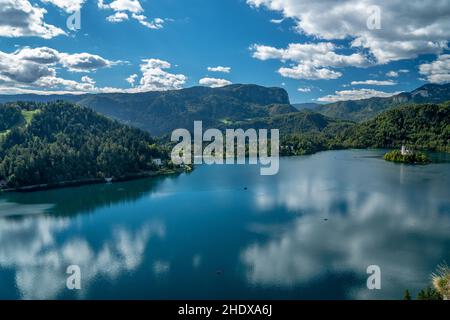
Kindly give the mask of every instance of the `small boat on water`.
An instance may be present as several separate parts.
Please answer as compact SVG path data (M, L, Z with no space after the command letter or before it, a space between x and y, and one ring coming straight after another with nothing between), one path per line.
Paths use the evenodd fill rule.
M105 182L110 183L112 182L113 178L111 177L109 178L105 178Z

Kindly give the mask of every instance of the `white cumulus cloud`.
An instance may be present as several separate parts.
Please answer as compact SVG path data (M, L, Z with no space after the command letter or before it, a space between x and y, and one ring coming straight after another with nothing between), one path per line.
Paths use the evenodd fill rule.
M322 79L335 79L342 76L341 72L333 70L333 68L340 68L352 66L359 67L366 67L371 64L370 60L361 53L355 53L347 55L337 53L338 47L334 44L330 42L320 42L318 43L295 43L289 44L287 48L277 48L269 46L256 44L250 47L253 52L253 57L263 61L271 59L276 59L285 62L293 62L294 66L284 67L280 68L278 71L282 76L297 79L317 80Z
M323 80L336 79L341 77L343 73L326 68L318 68L310 65L304 64L306 65L298 65L294 67L283 67L278 70L281 76L295 79L318 80Z
M386 76L392 78L398 77L400 75L398 74L404 73L402 74L407 73L409 73L409 70L405 69L401 69L396 71L394 70L392 70L386 73Z
M71 54L62 52L46 47L30 48L26 47L10 53L0 51L0 93L12 94L29 93L45 94L80 93L123 92L132 93L136 92L174 90L181 89L187 80L186 75L170 73L166 70L172 68L169 62L157 59L142 59L140 66L141 75L138 83L139 74L131 74L126 80L133 88L97 87L95 80L86 75L82 76L80 81L63 78L57 75L56 69L63 68L69 71L88 73L95 70L119 64L123 61L112 61L97 55L84 52Z
M280 24L285 20L283 19L271 19L270 22L274 24Z
M97 83L90 77L88 76L83 76L81 79L81 81L84 83L86 83L94 85Z
M106 18L108 22L116 23L124 21L129 19L129 17L127 13L123 12L116 12L115 14L111 15Z
M117 63L113 61L108 60L98 55L87 53L82 53L72 54L60 53L60 60L62 65L70 71L79 72L87 72L101 68L108 67Z
M403 0L346 0L338 1L322 0L310 1L288 0L247 0L247 3L253 7L263 7L281 13L284 17L294 19L299 32L319 39L332 40L341 40L346 39L352 41L352 47L367 50L373 55L378 63L382 64L398 60L415 58L422 54L438 54L448 47L448 40L450 36L450 26L448 19L450 12L450 5L449 1L421 0L412 0L407 3ZM369 28L368 21L375 17L380 21L380 29ZM380 15L377 17L373 7L379 9Z
M422 64L419 66L419 70L420 74L426 76L428 81L432 83L437 83L441 84L450 82L450 54L446 54L440 56L434 61L430 63Z
M51 48L45 47L32 48L26 47L11 53L0 51L0 91L4 93L24 93L37 88L39 92L43 89L91 92L100 90L95 85L95 81L91 78L87 76L83 76L80 82L73 80L65 79L58 76L56 70L61 67L70 71L87 73L105 67L109 67L118 63L117 61L111 61L100 56L88 53L77 53L73 54L61 52Z
M66 34L63 30L53 25L49 24L44 21L44 16L47 12L44 8L40 8L32 5L28 0L0 0L0 36L7 37L20 37L31 36L40 37L45 39L49 39L57 36Z
M397 94L401 92L395 92L391 93L369 89L353 89L355 90L350 90L336 91L334 95L329 95L316 99L321 102L328 102L330 103L340 101L355 100L359 100L366 99L374 97L389 97Z
M203 86L211 87L212 88L216 88L226 86L231 84L233 83L225 79L215 78L206 77L199 80L199 84Z
M106 4L104 0L98 0L97 4L100 9L107 10L111 10L115 13L107 17L107 21L115 23L122 22L131 18L137 21L142 25L150 29L162 29L164 26L165 20L161 18L148 19L146 15L144 15L144 10L139 0L114 0Z
M208 67L207 70L211 72L215 72L230 73L231 71L231 67L228 67L218 66L216 67Z
M68 13L72 13L76 11L79 11L83 5L86 1L87 0L40 0L45 3L50 3L58 7Z
M165 90L170 90L181 89L185 83L187 79L186 75L180 74L174 74L166 71L166 69L170 69L171 65L169 62L157 59L143 59L140 68L142 73L142 77L140 80L140 85L139 89L144 90L150 91Z
M398 77L399 75L400 74L396 71L392 70L388 72L387 71L386 76L388 77L395 78L393 77Z
M137 74L133 74L131 75L127 78L125 80L132 86L134 86L135 83L137 78L138 78L138 75Z
M352 80L351 85L363 85L382 86L392 86L397 84L397 83L391 80L381 80L383 81L377 80L366 80L364 81L353 81Z
M28 84L36 81L42 77L53 76L55 75L55 70L47 65L21 59L14 54L10 54L0 51L0 83L14 84L15 82Z

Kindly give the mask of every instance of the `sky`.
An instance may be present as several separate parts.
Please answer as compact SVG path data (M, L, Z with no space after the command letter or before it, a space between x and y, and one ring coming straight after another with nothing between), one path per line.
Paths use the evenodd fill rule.
M0 0L0 94L35 93L66 93L137 92L161 90L175 90L199 85L213 87L218 87L234 83L246 83L286 88L292 103L325 103L366 98L376 96L388 96L404 91L410 91L426 83L446 83L450 81L450 0L344 0L340 1L326 0L305 1L301 0L85 0Z

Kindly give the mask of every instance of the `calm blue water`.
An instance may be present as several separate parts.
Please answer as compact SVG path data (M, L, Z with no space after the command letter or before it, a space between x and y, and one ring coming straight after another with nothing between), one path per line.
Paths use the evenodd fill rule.
M258 166L200 166L191 174L108 185L98 185L25 194L5 194L0 196L0 299L120 299L173 299L259 298L276 299L375 299L382 298L401 299L406 288L414 295L429 283L429 274L444 260L450 261L450 163L441 155L442 163L423 166L398 165L381 160L382 151L331 151L308 156L282 159L279 174L275 176L260 176ZM82 290L72 292L66 288L66 267L74 264L80 266L82 274ZM368 291L366 268L370 265L379 265L382 273L382 290Z

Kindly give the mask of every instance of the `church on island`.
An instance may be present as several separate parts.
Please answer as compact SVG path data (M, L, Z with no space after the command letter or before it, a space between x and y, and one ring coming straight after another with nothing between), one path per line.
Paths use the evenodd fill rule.
M412 151L408 149L405 145L402 145L401 150L401 155L403 155L403 156L412 154Z

